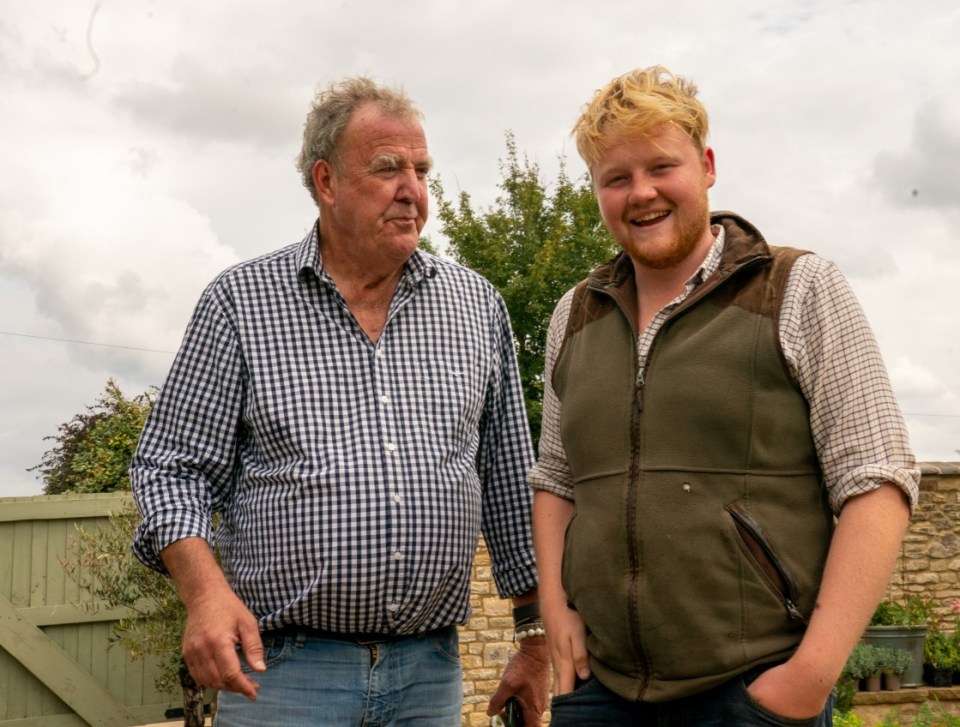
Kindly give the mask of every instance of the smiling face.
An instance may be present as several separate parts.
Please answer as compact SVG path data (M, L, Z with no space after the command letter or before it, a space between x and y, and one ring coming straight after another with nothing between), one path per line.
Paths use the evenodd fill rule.
M346 256L375 268L402 265L415 250L428 214L427 174L431 164L423 131L416 119L389 117L371 103L357 108L345 129L340 144L340 162L336 169L326 159L316 162L313 174L320 208L321 244L323 250Z
M636 136L615 140L590 169L602 217L609 231L637 265L658 270L680 267L697 256L704 257L714 239L710 230L707 190L714 185L716 177L713 152L708 148L701 152L686 133L674 125L665 125L649 136Z

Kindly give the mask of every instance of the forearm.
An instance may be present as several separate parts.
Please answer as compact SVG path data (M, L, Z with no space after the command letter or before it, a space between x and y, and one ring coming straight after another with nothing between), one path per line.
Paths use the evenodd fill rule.
M573 502L544 491L537 491L534 496L533 515L533 537L540 587L539 587L541 603L548 609L566 605L566 598L562 584L562 564L565 533L574 509Z
M175 584L182 600L189 611L198 601L217 596L225 591L232 591L207 541L198 537L189 537L176 541L162 550L160 556Z
M886 483L877 489L849 500L840 515L829 553L816 606L806 634L793 660L818 676L821 687L829 690L839 676L851 650L861 636L889 580L909 518L909 509L902 491L894 484Z
M909 517L909 509L902 491L893 484L885 483L880 488L848 500L841 513L828 555L816 606L807 631L797 651L788 661L761 674L749 687L750 694L760 704L777 714L794 719L808 719L820 713L854 645L861 636L887 584Z
M171 575L187 610L187 620L183 637L183 658L196 682L207 687L241 693L251 700L256 698L258 685L242 671L236 647L240 646L247 663L256 671L264 671L263 650L256 619L231 589L206 540L193 537L176 541L162 550L160 556Z

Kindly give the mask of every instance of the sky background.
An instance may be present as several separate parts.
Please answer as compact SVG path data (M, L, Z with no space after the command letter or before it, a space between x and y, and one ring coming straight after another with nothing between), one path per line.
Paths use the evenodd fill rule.
M719 181L711 191L711 208L736 210L757 225L772 243L809 248L836 262L849 277L874 327L920 461L960 460L960 137L960 5L954 0L738 0L658 3L612 0L338 2L203 0L0 0L0 496L40 494L43 484L26 468L39 463L59 425L96 401L110 376L131 396L163 381L196 300L208 281L225 266L297 241L315 220L315 209L294 168L304 117L316 89L346 75L363 74L403 87L420 107L436 172L449 195L466 190L480 207L495 202L506 131L550 181L563 155L573 177L585 172L568 132L585 101L609 79L632 68L659 63L693 79L710 114ZM425 232L442 243L433 219Z

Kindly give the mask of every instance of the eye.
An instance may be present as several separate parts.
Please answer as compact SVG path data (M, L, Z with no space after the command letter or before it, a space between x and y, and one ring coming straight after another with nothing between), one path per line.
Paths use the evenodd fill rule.
M604 179L603 186L614 187L621 186L629 181L629 176L625 174L614 174Z

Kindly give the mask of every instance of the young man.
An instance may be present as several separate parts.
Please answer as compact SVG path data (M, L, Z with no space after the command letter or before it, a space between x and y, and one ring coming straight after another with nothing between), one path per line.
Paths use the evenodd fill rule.
M847 282L830 262L798 250L769 247L757 229L734 213L709 213L708 190L717 180L715 153L706 145L707 115L691 82L655 66L618 77L597 93L575 126L578 149L588 165L603 219L624 252L565 295L557 306L548 336L540 458L529 476L534 489L534 540L540 574L540 599L555 676L553 725L831 725L831 689L885 587L916 496L919 476L877 346Z
M426 176L431 163L418 112L404 95L361 78L343 80L318 96L306 124L299 169L319 208L319 220L301 242L229 269L216 278L201 298L170 375L145 428L130 473L143 517L134 550L146 565L171 573L188 611L183 647L184 659L198 683L220 690L217 726L282 725L459 725L463 691L456 626L468 618L472 560L481 528L489 545L497 587L531 620L536 608L536 581L525 479L532 455L510 325L503 301L486 279L416 249L427 212ZM524 638L489 706L492 714L515 694L533 721L545 708L548 660L542 637ZM213 513L221 515L215 537L223 569L212 555Z

